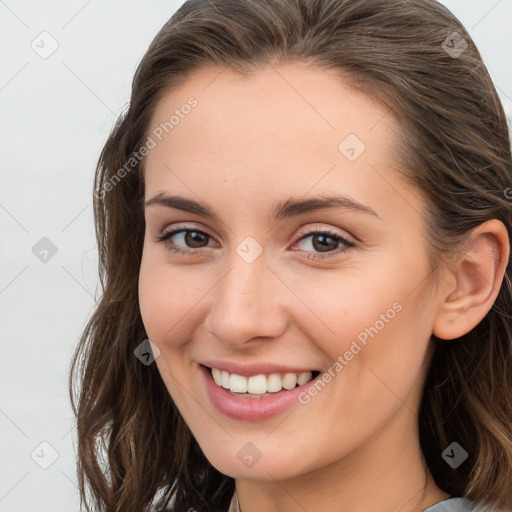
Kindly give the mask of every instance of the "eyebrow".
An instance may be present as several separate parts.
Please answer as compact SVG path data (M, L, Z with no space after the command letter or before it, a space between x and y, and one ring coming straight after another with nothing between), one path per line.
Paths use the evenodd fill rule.
M280 220L305 213L328 209L339 208L360 212L374 216L380 219L379 215L371 208L345 196L341 196L323 195L323 196L304 199L294 199L292 198L274 205L272 210L275 221ZM216 214L208 207L194 200L179 196L169 196L161 192L145 202L145 208L157 205L177 209L202 216L211 219L220 220Z

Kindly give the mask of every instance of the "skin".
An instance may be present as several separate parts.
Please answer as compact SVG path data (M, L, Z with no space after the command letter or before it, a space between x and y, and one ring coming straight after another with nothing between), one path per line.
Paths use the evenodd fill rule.
M146 201L161 193L197 200L215 212L218 220L160 205L145 207L146 231L140 275L140 307L147 334L162 352L156 360L163 381L207 458L218 470L235 478L242 512L279 512L341 510L345 512L390 511L419 511L450 496L435 485L424 462L418 439L418 407L433 347L432 332L448 340L471 330L490 309L500 285L508 252L508 238L502 224L494 220L477 230L464 265L454 260L435 287L427 256L422 196L397 174L393 146L400 126L384 108L327 71L296 63L262 68L245 78L230 70L207 68L194 72L182 85L166 93L154 112L151 127L157 126L194 95L199 104L150 151L145 163ZM353 340L397 303L401 309L306 406L299 403L279 416L254 423L224 417L210 402L198 373L198 361L215 358L240 363L268 361L325 370L349 349ZM343 207L307 212L277 221L272 219L272 206L281 201L322 196L328 194L344 195L367 206L378 216ZM183 226L208 232L202 248L188 247L182 234L171 240L190 254L177 254L156 239L165 232ZM308 228L320 233L327 228L355 243L353 248L334 243L323 253L314 235L298 241ZM349 161L337 148L348 134L356 134L367 148L354 162ZM250 235L264 251L250 264L235 250ZM245 467L236 453L250 441L262 455L253 467Z

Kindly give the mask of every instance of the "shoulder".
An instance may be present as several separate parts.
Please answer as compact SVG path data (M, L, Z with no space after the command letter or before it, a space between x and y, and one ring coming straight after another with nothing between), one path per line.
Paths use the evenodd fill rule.
M422 512L493 512L490 508L483 506L479 506L466 497L453 497L442 501L427 508Z

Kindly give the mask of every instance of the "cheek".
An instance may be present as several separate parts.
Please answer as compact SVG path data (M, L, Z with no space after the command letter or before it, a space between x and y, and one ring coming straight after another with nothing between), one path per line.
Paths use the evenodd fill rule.
M143 256L139 277L139 303L142 319L149 338L159 344L170 339L182 339L176 335L188 326L186 321L201 297L201 290L199 286L191 284L190 280L186 278L186 273L178 271L168 264L160 262L154 257Z
M390 393L386 386L396 391L400 396L407 394L420 372L431 333L431 312L427 306L428 291L422 286L413 291L412 275L397 275L380 267L380 274L348 272L337 280L332 279L323 281L313 287L303 284L295 288L297 295L308 298L307 303L310 310L316 313L314 317L310 314L298 317L301 331L311 340L333 361L332 372L337 376L343 374L342 378L336 379L340 402L350 403L355 396L365 401Z
M162 283L157 277L157 273L154 265L144 255L139 274L139 304L141 315L148 337L155 342L161 338L161 331L165 322L165 312L172 309L172 294L165 294L165 283Z
M380 281L369 272L364 273L355 269L345 269L336 275L332 274L320 278L297 281L294 287L294 291L298 297L304 297L303 301L307 309L302 315L297 315L295 319L300 325L300 329L310 339L318 343L326 354L333 359L350 349L352 341L359 340L362 344L377 332L384 332L401 314L403 294L393 283Z
M167 263L160 260L157 254L149 252L143 255L139 276L139 305L142 319L148 338L157 345L161 352L161 356L156 359L156 364L167 389L175 403L181 411L194 410L193 404L188 403L187 393L182 393L183 383L187 382L189 369L185 348L192 334L189 325L194 313L197 309L200 292L199 287L189 285L183 276L183 272Z
M408 404L411 409L415 409L416 400L421 390L431 329L421 306L421 297L407 294L404 290L396 290L396 294L390 294L371 304L371 314L362 315L353 327L359 329L344 341L345 348L344 359L353 358L347 364L344 370L346 380L350 383L345 390L339 389L344 396L344 401L348 403L349 399L356 399L355 404L370 404L374 414L384 417L404 403ZM358 350L359 346L361 350L352 356L352 352ZM344 392L350 390L349 394Z

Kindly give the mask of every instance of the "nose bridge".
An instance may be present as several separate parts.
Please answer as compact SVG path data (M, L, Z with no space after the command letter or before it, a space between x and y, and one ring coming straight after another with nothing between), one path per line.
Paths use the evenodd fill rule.
M286 325L285 317L279 303L279 294L275 292L278 286L276 278L267 266L267 259L263 253L253 260L246 258L244 252L240 252L240 246L230 257L228 265L228 271L215 289L213 295L213 302L206 321L206 326L209 331L224 342L235 345L240 345L255 337L276 337L282 333Z

